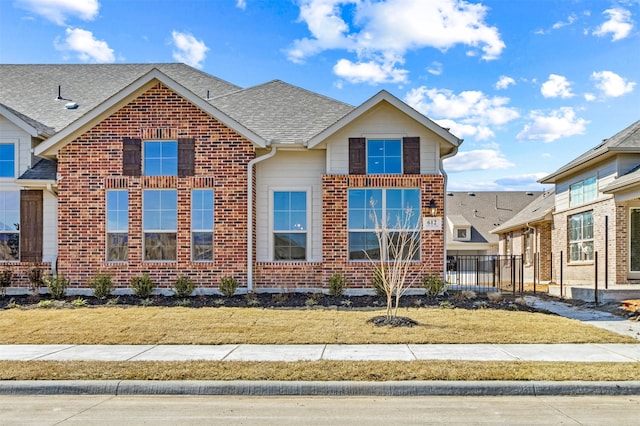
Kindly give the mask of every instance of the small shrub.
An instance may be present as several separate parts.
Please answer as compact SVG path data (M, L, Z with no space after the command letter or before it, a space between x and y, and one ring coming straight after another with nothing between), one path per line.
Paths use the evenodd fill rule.
M474 302L473 306L478 309L486 309L488 306L488 302L486 301L478 301Z
M97 274L94 278L89 281L88 285L93 291L95 297L103 300L108 298L111 294L113 290L113 285L111 276L104 274Z
M317 299L312 296L306 299L305 304L307 307L311 307L317 305L318 303Z
M30 270L28 274L29 283L30 283L29 289L33 295L38 295L40 290L44 283L43 278L43 272L41 268L35 267Z
M179 276L174 284L174 293L176 297L182 298L186 298L190 296L193 292L195 288L194 283L187 277Z
M514 303L510 303L508 306L510 310L515 311L519 311L519 309L518 304Z
M352 301L348 299L343 299L345 300L341 300L341 302L340 302L343 307L347 307L347 308L351 306L352 305Z
M53 306L54 301L52 300L42 300L38 303L38 307L43 308L49 308Z
M473 300L477 298L477 294L473 291L469 290L465 290L458 293L457 297L461 300Z
M421 307L423 304L423 300L421 299L416 299L415 301L414 299L413 305L417 307Z
M448 301L441 301L439 304L440 307L443 308L451 308L454 306Z
M260 302L258 298L256 293L250 292L252 293L248 293L245 295L245 299L247 306L254 307L260 306Z
M151 279L147 273L146 273L141 276L131 278L130 284L135 296L141 299L148 299L151 295L155 287L155 283Z
M427 297L432 297L430 298L436 297L444 293L446 287L446 283L439 276L433 275L423 277L422 284L425 289Z
M528 306L528 304L526 300L522 297L521 297L514 299L514 303L515 303L522 306Z
M109 306L114 306L118 304L119 302L119 295L108 300L106 304Z
M499 292L488 292L487 295L487 299L492 303L498 303L502 301L503 297L502 293L498 291Z
M282 305L286 303L289 298L289 293L285 292L283 293L275 293L271 295L272 301L274 304L278 305Z
M13 274L11 270L7 269L6 269L1 272L0 273L0 294L3 296L7 295L6 294L6 289L11 285L13 277Z
M221 279L220 287L220 291L224 296L228 298L232 297L235 293L238 287L238 282L236 278L226 276Z
M225 305L226 302L225 299L221 298L217 298L214 302L217 306L221 306Z
M182 299L176 302L176 305L182 307L187 307L191 305L191 301L189 299L185 298Z
M12 298L7 305L7 309L11 309L18 308L21 306L15 301L16 300Z
M329 295L333 297L338 297L342 296L347 285L346 278L342 274L338 273L334 273L329 279Z
M69 280L65 278L62 274L59 274L55 277L45 275L44 280L51 296L53 299L58 300L64 299L69 284Z
M375 268L371 283L377 297L386 297L386 292L384 287L384 283L381 268Z
M87 306L87 303L85 299L81 298L76 298L71 302L72 306L78 308Z
M145 307L150 306L152 306L154 303L153 299L149 298L151 297L146 297L148 298L145 298L140 301L141 305Z

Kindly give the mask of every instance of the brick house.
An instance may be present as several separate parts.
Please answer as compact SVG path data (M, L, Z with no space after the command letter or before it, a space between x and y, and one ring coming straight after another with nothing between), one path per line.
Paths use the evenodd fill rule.
M504 225L493 231L500 234L504 246L511 237L513 246L518 246L517 240L529 228L534 235L540 235L540 276L542 280L559 283L561 278L565 285L595 287L596 279L599 288L640 283L640 120L610 137L538 182L545 184L554 184L554 190L546 196L547 200L539 199L527 208L520 219Z
M444 272L444 238L443 228L445 177L441 159L454 155L462 141L384 90L355 107L279 81L243 89L182 64L114 64L110 65L0 65L0 211L4 226L0 238L0 260L15 272L16 286L27 286L26 271L35 266L50 268L70 279L74 289L86 289L87 281L98 273L109 273L119 288L127 288L131 278L148 272L160 288L169 288L180 274L191 278L201 292L216 290L223 276L234 276L247 291L323 289L332 273L341 272L349 281L352 291L370 288L372 266L364 254L387 257L386 249L374 247L375 229L369 216L371 199L381 219L403 215L407 207L418 213L412 221L420 241L420 253L411 265L414 276Z

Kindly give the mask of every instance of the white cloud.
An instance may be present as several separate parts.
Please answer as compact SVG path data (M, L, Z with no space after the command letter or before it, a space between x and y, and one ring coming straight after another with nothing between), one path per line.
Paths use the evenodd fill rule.
M328 49L338 49L353 52L358 60L349 62L359 64L378 63L382 69L393 73L397 71L396 65L404 63L404 56L407 51L430 47L444 51L457 45L466 45L472 50L480 50L484 60L498 59L505 46L496 27L486 25L485 20L488 8L480 4L472 4L462 0L386 0L373 2L368 0L301 0L299 20L306 24L311 34L309 38L296 39L286 53L289 60L299 63L309 57ZM347 22L343 17L353 12L353 21ZM382 81L394 80L395 76L388 75ZM374 78L381 79L376 73Z
M571 14L567 19L567 21L559 21L553 24L552 29L559 29L565 26L568 26L574 23L577 19L577 18L575 14Z
M197 40L193 35L176 31L172 31L172 40L176 49L173 53L173 58L178 61L197 68L201 68L206 57L206 53L209 49L202 40Z
M237 0L236 3L236 7L243 10L246 10L246 0Z
M546 98L569 98L575 96L571 91L571 83L563 76L555 74L550 74L549 78L546 82L542 84L541 89L542 95Z
M478 150L459 152L453 157L444 160L445 170L449 172L462 172L484 170L506 169L514 166L498 149L480 149Z
M16 5L41 16L59 25L64 25L67 18L72 17L76 17L83 20L92 20L97 16L99 8L98 0L16 0Z
M586 93L584 94L584 98L587 102L591 102L596 100L596 96L592 93Z
M114 51L110 48L106 42L95 38L92 32L77 28L67 28L65 32L66 36L65 40L61 43L57 38L54 44L55 48L62 51L70 51L76 54L79 59L84 62L101 63L111 63L115 61Z
M532 120L532 123L525 125L524 129L515 137L519 140L541 140L547 143L565 137L584 134L589 121L576 117L575 111L570 107L565 107L552 111L549 115L545 115L540 111L532 111L529 118Z
M443 67L442 63L434 61L435 62L432 62L431 66L427 68L427 72L433 75L437 76L441 75L443 71Z
M631 12L623 8L612 8L604 11L603 14L609 15L609 20L605 22L592 33L597 36L603 37L608 34L612 34L612 41L617 41L626 38L630 33L633 27L633 22L631 18Z
M632 92L636 84L635 82L630 82L612 71L603 71L599 72L593 72L590 78L596 82L596 86L602 93L605 97L618 97L628 93Z
M495 86L497 90L502 90L506 89L511 85L515 85L515 82L516 83L514 79L510 77L502 75L499 79Z
M406 70L395 68L393 63L380 64L374 61L354 63L346 59L340 59L333 68L334 73L338 76L352 83L368 83L372 84L387 83L406 83L408 71Z
M535 187L539 187L538 191L542 188L541 184L537 183L538 180L548 175L548 173L541 172L537 173L534 173L518 175L506 176L502 178L496 179L496 183L504 190L520 190Z
M500 126L519 117L519 113L513 108L508 107L509 98L503 97L489 97L480 91L464 91L456 94L446 89L430 89L423 86L408 92L404 99L407 103L425 115L435 119L441 126L451 128L453 134L459 137L472 136L480 140L485 140L495 136L490 126Z

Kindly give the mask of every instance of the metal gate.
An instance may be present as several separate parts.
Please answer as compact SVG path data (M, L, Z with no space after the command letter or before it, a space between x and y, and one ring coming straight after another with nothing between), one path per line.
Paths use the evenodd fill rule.
M514 293L523 291L523 255L506 256L492 255L457 255L455 256L447 256L447 281L449 288L463 290L467 289L480 291L494 289L502 291L509 291Z

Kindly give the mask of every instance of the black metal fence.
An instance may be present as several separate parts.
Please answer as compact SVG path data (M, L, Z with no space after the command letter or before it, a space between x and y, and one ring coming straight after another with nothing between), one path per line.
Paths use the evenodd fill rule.
M502 291L522 292L524 288L523 255L504 256L496 255L457 255L455 256L447 256L447 282L451 288L465 290L487 290L494 289Z

